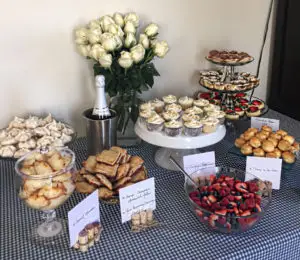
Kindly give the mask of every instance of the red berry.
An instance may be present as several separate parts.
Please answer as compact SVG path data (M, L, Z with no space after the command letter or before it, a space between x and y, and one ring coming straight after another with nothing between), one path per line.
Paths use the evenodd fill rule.
M189 194L189 195L192 200L193 197L197 197L199 193L199 191L194 191Z
M230 201L234 201L235 199L236 198L232 195L228 195L226 198Z
M253 182L248 182L248 186L249 192L254 193L258 191L259 190L257 184Z
M245 203L249 209L253 209L254 208L256 203L255 204L255 199L254 198L250 198L248 199L247 200L246 198Z
M243 182L235 184L235 186L236 190L242 193L248 193L247 188L248 187L247 184L248 183L244 183Z
M248 207L245 203L241 203L239 209L243 211L247 210L248 208Z
M244 211L241 215L242 216L247 216L251 215L251 212L248 210Z
M217 200L215 196L211 195L210 196L209 194L208 199L211 203L215 203Z
M227 210L226 209L222 209L220 210L216 210L215 212L216 214L226 216Z
M223 206L227 206L229 204L229 200L227 198L223 198L221 201L220 205Z
M224 225L226 222L226 217L219 217L218 222L222 225Z

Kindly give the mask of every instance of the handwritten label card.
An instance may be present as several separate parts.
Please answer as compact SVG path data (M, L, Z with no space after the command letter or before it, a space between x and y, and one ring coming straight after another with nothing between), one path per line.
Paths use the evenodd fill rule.
M248 173L252 174L262 180L272 182L272 188L275 189L280 189L281 171L282 163L282 159L269 158L253 157L249 157L248 155L246 163L246 180L250 180L254 178L248 174Z
M130 220L132 215L141 211L149 209L156 210L155 189L155 185L154 178L149 179L145 180L130 186L120 189L119 193L120 201L120 208L121 212L122 224Z
M85 226L89 224L97 221L100 222L100 212L99 207L98 190L94 192L82 201L76 206L71 210L68 213L69 236L70 238L70 247L74 246L74 245L77 241L78 235L85 227Z
M213 152L209 152L198 154L196 154L185 156L183 158L184 169L188 174L199 173L199 175L205 175L210 174L215 172L215 152L211 151Z
M279 130L280 121L278 120L267 118L255 117L251 117L251 127L257 128L259 129L264 125L270 126L271 127L273 131L275 131Z

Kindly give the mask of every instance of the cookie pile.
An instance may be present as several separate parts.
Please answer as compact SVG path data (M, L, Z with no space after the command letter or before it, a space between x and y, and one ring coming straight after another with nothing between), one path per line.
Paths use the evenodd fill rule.
M295 141L295 138L283 130L279 130L275 132L273 132L271 127L264 125L260 131L256 128L250 128L245 132L241 136L235 140L235 146L240 149L241 153L245 155L252 155L260 157L277 158L282 158L284 162L291 164L295 162L296 158L295 154L299 151L299 143Z
M253 57L248 54L249 53L243 52L239 52L234 50L230 51L224 51L226 50L220 51L216 50L212 50L213 51L210 51L208 57L207 55L207 59L217 63L223 63L234 64L238 63L240 64L249 62L253 60Z
M83 162L83 168L77 173L76 182L76 190L81 193L89 194L98 189L99 198L103 200L109 201L118 195L120 189L146 179L147 177L146 171L143 165L144 161L141 157L128 155L127 150L114 146L109 150L105 150L94 156L89 156L87 160Z

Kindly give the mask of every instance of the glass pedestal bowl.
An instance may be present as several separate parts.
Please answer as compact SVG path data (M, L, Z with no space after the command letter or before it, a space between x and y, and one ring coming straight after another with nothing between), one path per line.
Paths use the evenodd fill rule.
M247 174L247 181L245 172L233 168L219 167L215 167L216 179L211 177L205 180L196 173L191 175L192 179L199 183L199 189L189 180L186 178L184 186L186 197L190 205L193 212L202 223L212 230L224 233L239 233L247 231L259 222L269 207L271 201L272 189L263 181L250 174ZM221 177L220 181L216 183L216 180ZM258 189L256 192L255 185L257 185ZM214 183L213 186L209 184Z
M55 209L64 203L71 195L75 188L75 184L74 180L76 171L75 164L75 155L69 148L54 148L54 150L36 150L27 154L18 160L15 165L16 177L16 186L18 195L23 202L29 207L41 211L43 222L33 228L32 237L35 241L46 245L53 244L66 234L66 224L64 220L56 218Z

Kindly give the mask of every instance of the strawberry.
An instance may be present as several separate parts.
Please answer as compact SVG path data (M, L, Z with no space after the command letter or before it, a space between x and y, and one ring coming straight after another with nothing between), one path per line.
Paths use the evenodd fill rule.
M215 183L214 185L213 183L213 188L217 191L218 191L222 188L221 187L220 183Z
M189 194L189 195L191 199L198 196L199 192L200 191L194 191Z
M254 193L258 191L258 187L256 183L254 182L249 182L247 183L248 185L249 192Z
M210 192L212 192L214 190L213 186L208 186L208 187L207 191Z
M226 222L226 217L219 217L218 219L218 223L221 223L219 224L224 225Z
M214 184L215 180L216 180L216 176L214 175L210 175L210 185Z
M220 202L215 202L217 203L213 203L211 206L212 211L213 210L217 210L221 209L221 207L219 203Z
M244 193L243 195L242 193L242 197L245 199L247 199L251 197L252 196L248 193Z
M261 212L262 211L260 206L257 202L255 206L257 208L258 212Z
M234 178L232 177L226 176L225 179L226 182L233 181L234 181Z
M214 228L215 226L215 222L218 218L218 216L214 214L211 214L208 219L208 222L210 226Z
M227 210L225 209L221 209L223 210L216 210L215 212L216 214L226 216Z
M215 196L211 195L210 196L209 194L208 199L211 203L215 203L217 200Z
M251 212L248 210L244 211L241 215L242 216L247 216L251 215Z
M235 199L236 198L232 195L228 195L226 198L230 201L234 201Z
M220 205L223 206L227 206L229 204L229 200L227 198L223 198L221 201Z
M193 201L199 206L201 207L202 205L201 200L197 198L196 197Z
M223 189L219 191L219 195L222 197L225 197L226 195L226 191Z
M234 196L236 201L240 201L242 198L242 196Z
M241 203L239 209L243 211L247 210L248 208L248 207L245 203Z
M254 198L250 198L245 200L245 204L247 205L248 209L252 209L256 206L255 199Z
M239 211L237 207L233 207L235 208L233 209L235 214L238 215L239 215Z
M227 181L227 185L231 190L234 186L234 181L233 180L231 181Z
M227 184L224 180L221 184L221 186L226 187L227 187Z
M230 202L230 205L232 205L232 207L237 207L237 203L234 202Z
M237 183L235 186L236 190L242 193L248 193L247 188L247 183L240 182L242 183Z
M209 207L209 206L206 201L202 201L201 203L201 207L205 208L206 209L210 208Z
M208 186L202 186L201 188L201 192L203 192L207 191Z

